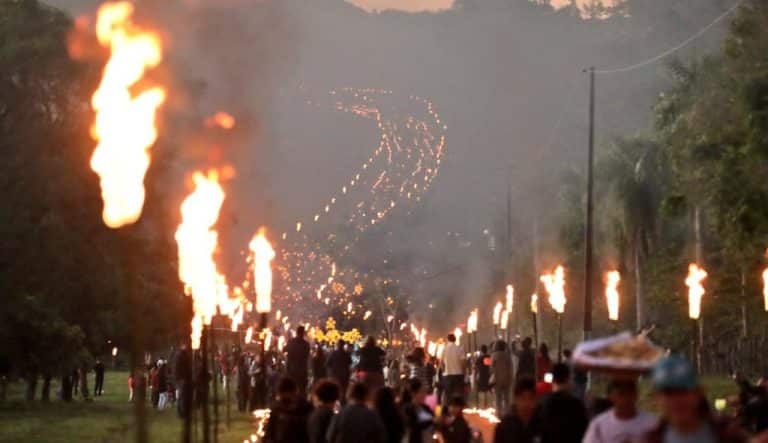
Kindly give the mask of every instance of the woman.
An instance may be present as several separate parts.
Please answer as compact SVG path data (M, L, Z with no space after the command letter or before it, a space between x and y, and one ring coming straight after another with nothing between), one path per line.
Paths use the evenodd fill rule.
M491 356L491 369L493 377L496 410L501 414L506 413L509 407L509 393L513 374L511 356L505 341L500 340L495 343L494 350Z
M541 343L539 349L539 353L536 360L536 382L542 382L545 378L545 374L552 372L552 361L549 355L549 351L548 347L545 343Z
M388 387L384 387L377 392L374 401L374 409L383 423L387 432L386 439L387 443L401 443L405 432L405 425L403 416L397 406L394 390Z
M406 424L406 437L408 443L424 443L431 442L434 434L434 414L431 410L425 403L428 394L426 385L420 379L410 379L407 383L402 395L401 402Z

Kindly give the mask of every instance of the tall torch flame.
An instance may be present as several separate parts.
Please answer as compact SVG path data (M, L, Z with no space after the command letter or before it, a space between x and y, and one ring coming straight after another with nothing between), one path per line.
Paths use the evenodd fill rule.
M511 313L513 308L514 298L514 289L513 285L509 284L506 287L506 299L505 310Z
M271 311L272 275L271 262L275 256L275 252L265 235L265 229L261 228L250 244L250 248L254 256L254 271L256 299L256 310L260 313L267 313Z
M154 33L143 30L132 22L133 4L126 1L103 4L98 12L96 30L99 44L110 49L111 55L104 69L100 85L93 95L91 104L96 112L96 118L91 130L92 136L98 143L91 159L91 167L100 177L101 190L104 206L102 215L104 223L113 229L136 222L141 214L145 197L144 178L150 163L150 157L148 151L157 139L158 133L155 123L156 112L167 96L163 87L146 88L139 92L133 91L147 70L157 66L162 60L162 47L159 37Z
M615 271L610 271L605 274L605 281L606 285L605 292L608 311L609 319L615 321L619 319L619 313L620 299L618 290L618 286L621 279L619 271L613 270Z
M184 201L181 206L182 221L175 234L178 247L180 280L185 284L185 292L193 298L192 349L198 349L203 324L209 324L216 312L217 303L222 297L221 291L226 291L222 276L218 272L214 258L217 245L218 233L212 229L217 221L225 195L218 181L218 174L212 170L207 176L197 171L193 176L195 189Z
M497 302L497 303L494 308L493 313L493 324L498 326L500 323L500 319L503 308L503 304L501 302Z
M548 300L553 309L559 314L563 314L566 302L564 287L565 285L565 274L563 266L560 265L555 269L554 273L542 275L540 279L545 286L545 288L549 296Z
M708 275L706 271L694 263L689 265L689 271L685 281L686 286L688 286L689 310L689 317L692 319L699 319L701 312L701 304L702 298L705 292L702 282Z
M510 313L510 312L505 309L501 314L500 325L500 329L503 330L507 330L508 328L508 324Z
M469 333L473 333L477 332L478 322L478 309L476 309L471 312L469 318L468 316L467 328L467 332Z
M534 293L531 297L530 308L531 306L531 311L534 315L538 313L538 295Z

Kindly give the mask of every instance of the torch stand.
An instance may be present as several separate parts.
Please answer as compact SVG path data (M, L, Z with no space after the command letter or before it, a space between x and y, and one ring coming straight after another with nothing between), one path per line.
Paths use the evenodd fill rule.
M558 363L562 362L562 314L558 314L557 316L558 324L558 354L557 359Z
M210 345L212 350L211 355L211 360L213 379L213 442L218 443L218 425L219 421L218 396L218 389L219 377L218 377L220 366L216 358L217 356L217 348L215 338L215 332L214 321L209 328L209 337L211 342Z
M534 346L538 348L538 334L537 315L536 313L532 313L532 326L533 332Z
M210 386L209 379L208 359L209 357L208 343L209 339L210 326L204 326L201 339L201 368L198 380L200 384L199 392L201 393L200 404L202 411L202 421L203 443L211 443L211 435L210 428L211 422L209 406L209 399L208 390Z
M696 368L698 368L698 362L699 342L698 338L699 334L699 327L697 319L691 319L691 355L690 357L692 365Z

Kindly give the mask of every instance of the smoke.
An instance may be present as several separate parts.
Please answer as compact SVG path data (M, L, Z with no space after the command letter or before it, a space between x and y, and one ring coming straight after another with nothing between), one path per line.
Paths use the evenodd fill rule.
M179 151L178 174L211 164L232 163L238 174L226 187L228 192L221 223L227 273L235 279L244 272L243 252L251 235L263 224L271 228L271 238L293 231L296 219L308 222L378 146L380 134L374 124L313 100L333 89L350 87L390 89L398 102L392 118L418 111L407 102L412 94L430 99L446 126L446 155L432 187L419 201L400 204L381 225L362 234L345 260L365 272L390 276L416 299L419 315L438 326L445 323L441 308L461 322L473 306L487 307L507 282L527 281L519 296L529 298L533 277L514 270L533 270L533 225L537 224L540 254L553 264L564 260L557 247L557 209L563 170L581 171L586 157L587 78L581 71L588 66L616 67L647 58L681 41L733 3L725 0L709 0L693 8L684 1L671 1L627 17L589 21L567 7L557 11L541 2L493 0L460 2L461 8L418 14L395 12L368 13L342 0L218 1L190 1L142 2L144 18L163 30L168 46L170 76L178 93L169 113L174 116L165 135ZM598 77L597 126L601 141L614 134L635 132L649 126L652 104L665 85L662 65L652 65L621 77ZM314 242L343 231L350 213L348 207L306 229ZM233 132L212 135L201 127L202 120L220 109L234 115L238 122ZM688 53L701 53L718 44L718 32L696 42ZM91 8L92 1L57 0L78 14ZM578 299L569 299L569 306L580 305Z

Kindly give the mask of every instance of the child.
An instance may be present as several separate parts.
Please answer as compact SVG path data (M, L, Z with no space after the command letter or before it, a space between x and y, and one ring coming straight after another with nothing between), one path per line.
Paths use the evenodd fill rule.
M437 430L441 433L444 443L470 443L472 440L472 432L468 424L463 415L463 411L465 403L462 397L453 397L448 404L448 414L442 416Z

